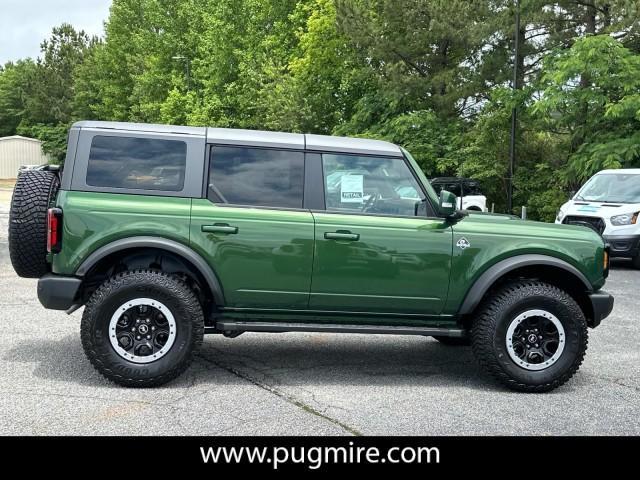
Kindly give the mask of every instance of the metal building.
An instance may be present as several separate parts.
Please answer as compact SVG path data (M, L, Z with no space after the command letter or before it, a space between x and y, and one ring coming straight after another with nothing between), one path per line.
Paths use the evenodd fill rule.
M4 179L11 178L16 178L19 167L23 165L40 165L48 163L48 158L42 150L42 142L36 139L15 135L16 136L0 137L0 178Z

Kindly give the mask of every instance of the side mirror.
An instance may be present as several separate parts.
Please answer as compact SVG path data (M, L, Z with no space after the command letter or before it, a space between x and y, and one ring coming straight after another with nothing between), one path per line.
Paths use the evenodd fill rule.
M457 210L457 197L452 193L446 190L441 190L439 197L439 210L441 215L445 217L449 217L455 214Z

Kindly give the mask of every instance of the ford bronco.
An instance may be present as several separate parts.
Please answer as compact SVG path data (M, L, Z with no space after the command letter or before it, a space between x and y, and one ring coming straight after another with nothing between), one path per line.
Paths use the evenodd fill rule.
M602 290L608 271L608 248L597 233L585 227L524 221L512 216L458 210L456 196L443 189L438 196L408 151L384 141L340 137L213 128L85 121L74 124L69 132L66 158L63 169L27 170L19 175L11 204L9 234L10 258L18 276L38 278L38 297L44 308L72 311L84 306L80 329L82 345L93 366L108 379L125 386L158 386L175 378L188 367L206 332L234 337L246 332L337 332L431 336L446 345L470 345L481 366L503 384L518 391L548 391L566 382L579 369L587 347L587 327L595 327L612 311L613 297Z

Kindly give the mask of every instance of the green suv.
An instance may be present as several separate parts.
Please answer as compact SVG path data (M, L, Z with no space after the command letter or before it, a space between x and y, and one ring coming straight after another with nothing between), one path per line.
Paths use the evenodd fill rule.
M583 227L521 221L517 217L456 210L456 196L443 190L438 197L409 153L396 145L376 140L259 131L104 122L78 122L70 130L65 168L22 172L18 179L11 204L9 242L12 263L19 276L38 278L38 297L45 308L73 311L84 306L80 337L89 360L104 377L125 386L158 386L171 380L186 370L206 333L235 337L245 332L336 332L432 336L446 345L471 345L482 367L507 386L520 391L548 391L566 382L579 368L587 347L587 327L595 327L612 311L613 297L602 290L608 271L608 250L598 233Z

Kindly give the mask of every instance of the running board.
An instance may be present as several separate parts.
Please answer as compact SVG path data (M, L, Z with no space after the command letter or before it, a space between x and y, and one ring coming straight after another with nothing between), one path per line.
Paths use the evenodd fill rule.
M462 337L466 336L466 331L458 328L452 329L446 328L411 326L389 326L367 325L348 325L313 323L254 322L242 322L222 320L216 323L216 329L207 328L205 333L218 333L235 331L250 332L311 332L344 333L381 334L414 335L456 337Z

